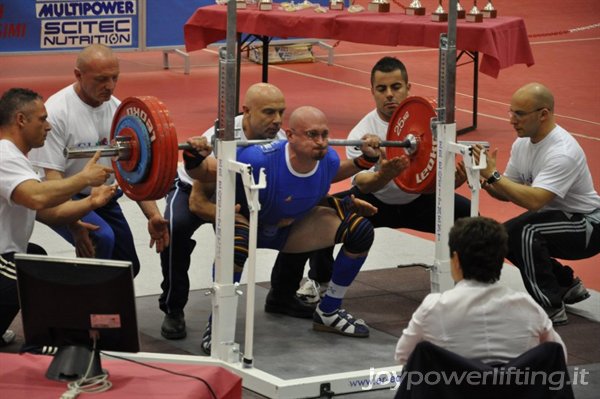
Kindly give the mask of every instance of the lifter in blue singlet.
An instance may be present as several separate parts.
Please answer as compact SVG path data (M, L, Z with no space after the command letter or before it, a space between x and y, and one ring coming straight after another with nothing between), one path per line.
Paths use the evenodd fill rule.
M290 116L289 127L286 131L287 141L282 141L263 146L248 147L238 150L237 161L252 164L255 174L264 166L267 177L267 187L259 193L261 208L258 219L258 247L275 249L287 253L305 252L344 243L334 263L332 282L325 296L313 314L313 326L315 330L332 332L353 337L369 337L369 329L364 321L356 319L342 308L342 300L348 288L358 273L365 260L374 238L373 227L364 216L371 216L377 209L364 201L350 197L339 199L327 196L331 183L345 179L377 162L380 154L378 137L371 136L365 137L361 148L363 155L355 160L340 160L336 152L328 147L328 130L327 119L323 112L313 107L306 106L296 109ZM248 234L238 235L242 224L248 233L248 210L243 195L243 190L238 186L238 198L242 208L236 223L236 245L248 246ZM192 177L201 179L214 178L216 161L208 157L199 167L188 171ZM234 259L235 265L243 265L239 259Z

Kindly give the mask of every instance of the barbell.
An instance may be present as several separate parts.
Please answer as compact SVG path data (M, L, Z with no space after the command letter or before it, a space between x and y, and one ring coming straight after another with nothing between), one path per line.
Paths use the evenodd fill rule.
M90 158L99 150L102 157L113 157L112 162L116 180L125 194L134 201L154 200L164 197L168 192L177 173L178 151L192 148L188 143L178 143L175 127L164 104L156 98L151 96L126 97L117 109L111 125L110 145L84 148L64 148L64 156L70 159L79 158ZM431 131L431 119L436 115L430 101L420 97L409 97L398 107L389 124L386 139L379 144L386 149L387 158L406 154L410 160L410 166L395 177L394 181L402 190L413 193L433 192L435 188L435 164L437 154ZM361 140L338 140L330 139L328 145L343 146L361 146ZM265 144L268 140L239 141L237 145Z

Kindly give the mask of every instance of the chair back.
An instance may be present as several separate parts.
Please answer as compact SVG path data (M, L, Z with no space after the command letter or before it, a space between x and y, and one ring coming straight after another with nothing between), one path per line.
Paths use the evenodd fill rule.
M472 398L497 399L537 398L542 399L573 399L574 396L561 344L552 342L542 343L505 364L490 365L477 360L468 359L426 341L417 345L403 370L402 381L396 393L395 399L446 398L468 399Z

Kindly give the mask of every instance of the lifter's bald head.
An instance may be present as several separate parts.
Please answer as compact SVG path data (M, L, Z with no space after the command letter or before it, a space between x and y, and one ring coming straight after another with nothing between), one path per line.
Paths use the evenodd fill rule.
M317 161L324 158L327 152L329 131L327 118L325 114L317 108L310 106L302 106L293 111L289 120L289 127L286 131L287 136L293 155L298 159L303 159Z
M289 123L290 128L296 130L300 129L301 130L305 129L307 125L320 124L327 125L327 118L325 114L319 109L315 107L311 106L301 106L292 112L290 116Z

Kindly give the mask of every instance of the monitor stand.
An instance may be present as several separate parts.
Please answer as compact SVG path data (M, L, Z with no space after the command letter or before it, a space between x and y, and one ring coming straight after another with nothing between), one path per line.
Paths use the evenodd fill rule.
M99 375L109 373L102 369L99 350L94 352L90 347L75 345L66 345L59 348L47 370L46 375L48 379L60 381L72 381L77 380L85 376L91 360L92 362L91 369L86 377L90 378Z

